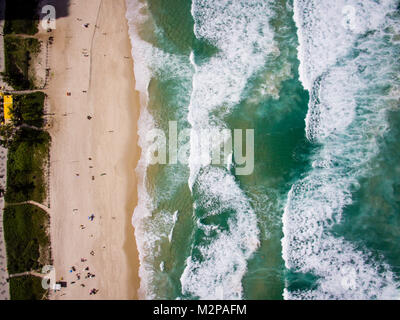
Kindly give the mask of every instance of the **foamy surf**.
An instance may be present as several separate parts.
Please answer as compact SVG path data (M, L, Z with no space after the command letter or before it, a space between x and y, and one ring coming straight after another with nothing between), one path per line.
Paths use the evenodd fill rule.
M360 179L372 174L374 159L380 151L379 140L388 131L387 113L392 107L391 101L396 97L385 94L387 86L397 86L392 67L398 63L398 57L385 38L386 29L396 23L390 16L396 9L396 1L336 1L332 2L318 1L294 1L294 17L298 28L300 69L300 78L305 88L310 91L309 109L306 120L306 135L312 141L317 142L320 146L313 158L312 168L305 177L294 184L289 194L283 218L284 237L282 243L285 266L292 272L313 275L317 280L311 289L291 289L289 283L284 292L285 299L395 299L399 297L399 283L383 256L378 261L366 245L353 243L335 234L333 227L343 222L343 210L352 203L352 193L360 187Z
M186 266L181 278L183 294L202 299L241 299L243 290L241 280L247 269L246 266L247 260L257 248L259 241L258 236L259 232L255 215L246 197L237 185L233 177L223 169L209 167L205 172L201 174L196 182L195 188L198 193L199 202L198 206L202 207L207 212L197 220L198 232L206 234L202 242L195 247L195 252L187 259ZM226 228L216 224L205 223L204 219L208 217L222 214L231 210L235 213L228 219Z
M259 243L256 216L246 196L237 184L230 172L225 169L210 167L210 163L198 161L202 156L198 143L194 138L203 129L221 130L227 128L227 124L223 120L240 101L249 79L264 66L269 55L275 55L276 48L269 22L272 14L268 2L258 1L208 1L194 0L192 4L191 12L194 20L194 34L198 40L205 41L217 48L217 53L196 65L196 58L193 52L190 56L190 61L195 71L193 78L193 88L189 107L188 120L191 125L191 145L189 161L190 175L188 183L197 205L207 212L197 219L197 233L206 233L192 250L192 256L187 259L186 267L181 278L183 296L190 296L202 299L243 299L242 279L246 271L247 260L257 248ZM227 229L217 224L203 223L204 217L224 215L227 211L232 212L227 221Z
M398 66L398 31L393 1L295 1L293 8L299 42L298 51L290 4L272 1L202 1L165 3L161 2L127 0L129 25L135 63L136 89L141 92L142 108L139 123L139 143L143 152L137 170L139 181L139 203L133 218L140 257L141 297L153 299L235 299L268 297L294 299L374 299L399 297L396 262L355 236L351 239L337 232L337 227L348 224L347 208L358 201L353 194L363 186L362 179L366 179L379 169L376 159L381 153L383 142L391 128L387 113L398 108L399 87ZM257 176L234 177L235 154L230 152L227 163L211 166L211 158L200 151L196 137L204 128L210 132L254 125L258 145ZM173 166L149 165L149 144L145 134L151 130L168 128L168 120L178 120L178 129L191 130L189 164ZM307 113L307 95L296 78L298 64L296 53L300 62L300 80L310 94ZM384 185L396 202L396 180ZM307 279L304 288L290 281L298 275ZM313 150L304 139L304 116L306 137L313 143ZM282 212L284 238L280 241ZM286 269L280 256L280 243Z
M138 144L141 148L142 154L136 169L136 174L138 178L138 204L133 214L132 223L135 228L135 232L140 262L139 275L141 279L139 293L139 297L147 299L157 298L156 288L152 285L159 270L164 271L164 261L157 263L160 258L160 246L164 238L171 242L173 229L176 222L177 214L166 211L161 211L153 218L153 212L158 204L154 194L149 193L147 172L150 160L150 154L148 137L147 133L160 126L148 110L149 98L148 88L152 77L166 70L174 77L190 77L190 70L188 64L183 63L185 57L178 55L174 55L158 48L144 38L142 32L145 24L150 34L160 32L152 19L147 3L135 0L126 0L127 8L126 17L128 21L130 38L132 45L132 55L134 59L134 70L136 82L136 90L140 92L141 108L138 124L138 133L139 139ZM168 194L160 194L160 198Z

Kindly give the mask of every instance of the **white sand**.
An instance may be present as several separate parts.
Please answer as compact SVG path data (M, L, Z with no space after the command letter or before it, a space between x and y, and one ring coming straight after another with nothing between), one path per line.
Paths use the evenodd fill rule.
M52 137L50 187L51 236L53 257L56 270L56 280L63 278L68 282L68 287L50 297L54 299L136 299L139 285L138 270L138 258L131 218L137 199L135 167L140 154L137 145L137 121L139 110L138 94L134 90L133 62L131 58L131 48L125 16L125 0L71 1L69 16L57 19L56 29L52 33L54 37L50 60L51 76L48 89L50 112L56 114L50 118L50 133ZM96 278L84 279L87 272L82 271L87 265ZM80 272L81 280L76 282L76 273L68 273L72 265ZM96 295L88 295L92 288L100 289ZM96 215L93 222L87 220L90 214ZM85 258L88 262L80 263L81 258ZM90 24L88 28L83 27L84 22ZM93 249L95 256L89 255ZM85 229L81 230L80 225L84 225Z

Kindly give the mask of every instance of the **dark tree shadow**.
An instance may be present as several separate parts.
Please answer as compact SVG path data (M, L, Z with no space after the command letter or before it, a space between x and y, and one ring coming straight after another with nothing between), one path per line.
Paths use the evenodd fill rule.
M41 11L47 5L52 5L55 9L55 17L56 19L67 16L69 13L70 0L0 0L0 21L5 20L3 34L22 34L33 35L38 32L38 21L44 19L50 12L49 10Z
M51 5L55 7L56 11L56 19L70 15L69 14L69 6L71 2L71 0L40 0L39 3L38 8L39 6L39 12L41 12L41 8L46 5ZM41 17L43 16L41 13Z
M0 11L2 11L0 15L0 20L4 20L5 17L8 20L23 20L32 21L40 19L47 14L47 12L43 14L41 9L46 5L51 5L55 7L56 13L56 18L66 17L70 13L68 9L71 1L69 0L0 0Z

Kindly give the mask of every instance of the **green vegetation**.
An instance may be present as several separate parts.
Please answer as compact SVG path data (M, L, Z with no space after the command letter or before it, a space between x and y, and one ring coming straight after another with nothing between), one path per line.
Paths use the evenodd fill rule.
M9 35L4 37L5 70L3 77L5 81L17 90L26 90L35 88L34 82L34 78L31 74L31 61L40 52L40 42L34 38L25 38Z
M44 168L47 160L51 139L46 131L24 127L17 128L10 126L4 127L3 139L7 141L8 150L7 169L7 186L5 196L6 205L3 216L3 224L7 253L8 274L21 273L34 270L40 270L44 265L51 264L51 256L50 241L48 233L49 217L45 211L31 204L18 204L27 201L32 200L42 203L46 195ZM15 97L15 104L12 111L14 125L28 125L43 126L43 105L45 96L42 92L25 95L19 95ZM41 279L31 276L10 278L10 291L11 299L20 300L41 299L46 298L46 292L41 286Z
M24 276L22 277L10 278L10 298L13 300L39 300L48 295L45 296L46 290L43 289L41 283L42 279L37 277L31 276Z
M7 165L7 188L5 196L5 201L9 203L14 203L32 200L42 203L46 195L46 191L44 177L44 168L48 155L50 144L50 137L48 133L44 131L27 128L21 128L16 134L9 146Z
M12 113L12 117L14 125L17 126L25 125L34 126L38 128L42 128L44 123L43 115L44 113L44 104L45 94L42 92L35 92L30 94L22 95L15 95Z
M4 124L0 126L0 145L4 147L4 148L8 148L10 144L12 141L15 130L12 124Z
M24 34L33 35L38 32L38 26L37 28L39 18L37 12L38 0L6 0L5 20L4 31L5 34Z
M7 186L5 196L6 206L4 210L3 223L7 252L8 270L10 274L22 273L34 270L38 270L44 265L51 263L51 253L48 233L49 217L46 212L31 204L17 204L31 200L42 203L46 196L46 187L44 170L48 156L51 138L48 133L42 130L44 123L44 103L45 95L42 91L24 95L14 95L14 102L12 110L12 124L4 125L0 127L0 144L8 148L7 171ZM4 43L5 71L2 75L4 80L16 90L30 90L35 89L35 79L33 65L33 61L40 52L40 41L30 37L38 32L38 23L39 19L37 9L39 0L6 0L4 32ZM47 292L41 286L41 278L30 276L19 276L10 279L10 294L12 300L39 300L47 297Z
M42 267L50 262L49 250L49 237L47 233L49 218L46 212L36 206L29 204L24 205L10 206L5 207L3 220L5 241L6 241L8 270L10 274L20 273L25 271L38 270Z

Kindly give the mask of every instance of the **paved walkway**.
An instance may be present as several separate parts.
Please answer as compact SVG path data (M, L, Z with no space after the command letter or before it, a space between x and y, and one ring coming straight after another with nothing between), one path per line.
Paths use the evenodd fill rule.
M3 215L4 201L4 197L0 197L0 300L9 300L9 285L6 279L8 278L7 265L7 261L5 244L3 230ZM6 181L6 168L7 154L7 150L1 147L0 148L0 187L5 189Z
M15 203L7 203L7 206L15 206L19 205L30 204L38 207L48 213L49 213L49 208L46 206L40 203L30 200L28 201L21 202Z
M28 271L26 272L18 273L14 274L10 274L9 277L10 278L25 276L31 275L32 276L40 277L40 278L45 276L45 274L39 273L35 271Z
M0 197L0 300L9 300L9 285L6 279L8 278L6 253L4 237L3 230L3 219L4 197ZM7 150L1 147L0 148L0 187L5 189L6 183L6 170L7 154ZM5 0L0 0L0 34L3 34L4 21L5 7ZM0 72L4 72L4 41L3 36L0 36ZM0 85L3 85L1 77L0 78Z

